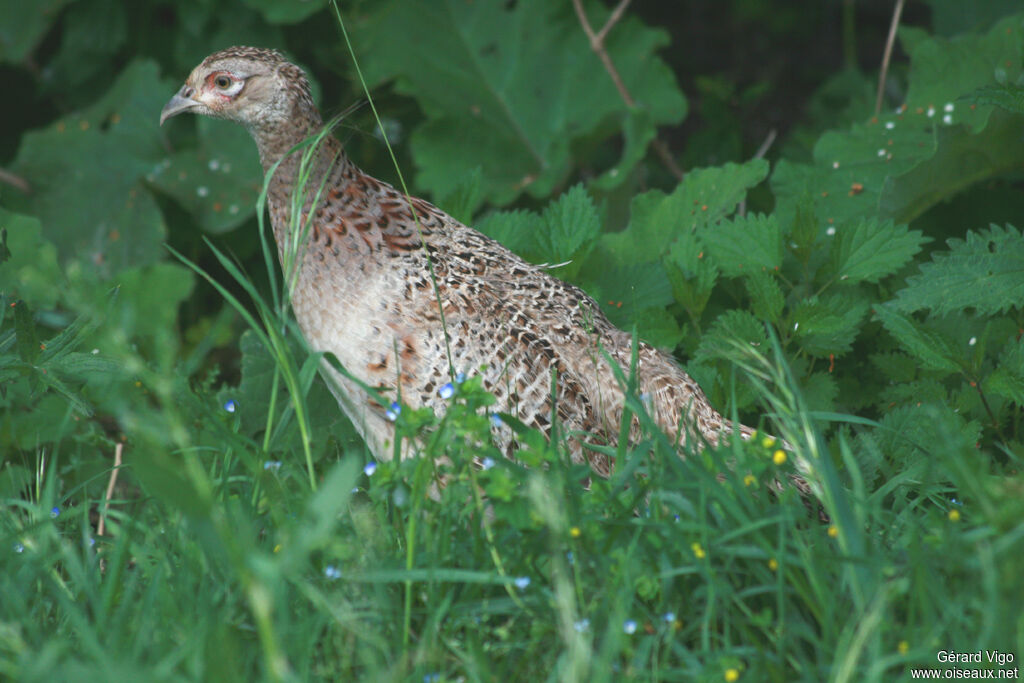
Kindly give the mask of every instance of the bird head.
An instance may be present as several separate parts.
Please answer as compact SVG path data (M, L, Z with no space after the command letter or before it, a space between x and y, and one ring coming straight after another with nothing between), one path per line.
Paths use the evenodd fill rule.
M289 62L276 50L248 47L232 47L210 55L192 71L182 88L167 103L161 112L160 123L185 111L239 122L255 133L273 129L283 123L319 117L312 102L308 81L300 68Z

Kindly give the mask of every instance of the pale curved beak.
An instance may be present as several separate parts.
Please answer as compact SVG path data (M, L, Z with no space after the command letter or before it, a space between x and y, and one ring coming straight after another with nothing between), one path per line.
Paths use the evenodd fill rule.
M162 125L167 119L189 110L202 104L190 97L194 94L194 89L186 84L181 90L172 97L162 109L160 117L160 125Z

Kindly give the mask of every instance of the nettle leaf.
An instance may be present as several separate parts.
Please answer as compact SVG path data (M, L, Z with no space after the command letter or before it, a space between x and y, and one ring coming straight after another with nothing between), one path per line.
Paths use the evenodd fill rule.
M762 182L767 176L769 167L766 161L755 159L743 164L728 163L720 167L692 170L670 195L655 189L634 197L631 206L630 224L625 231L602 235L601 246L615 260L654 261L667 252L675 240L681 235L718 222L735 211L736 207L744 198L748 189Z
M545 196L572 171L570 149L573 141L606 138L616 133L616 119L634 141L626 146L624 161L640 157L635 148L653 126L677 123L685 116L686 103L668 67L653 54L669 42L665 31L647 28L629 15L608 34L606 47L637 104L650 118L630 119L627 107L588 41L570 4L531 0L516 3L391 0L366 19L353 34L359 42L367 78L373 84L395 79L396 89L417 99L430 119L411 134L412 153L419 169L417 184L445 197L466 170L482 164L485 169L484 195L495 203L508 203L525 190L534 196ZM587 8L592 24L601 25L609 11L593 3ZM430 36L431 51L423 51L423 36Z
M735 353L735 346L737 342L750 344L755 347L765 347L768 340L764 324L747 311L733 309L718 316L703 336L697 349L693 356L694 361L700 363L711 359L732 358Z
M684 231L673 244L663 261L675 300L697 317L704 309L717 280L718 270L711 258L704 258L701 242L695 234Z
M1024 167L1024 142L1019 134L1020 123L1004 112L993 113L993 106L957 104L960 97L999 80L1014 81L1020 77L1024 34L1019 18L1010 18L983 35L965 35L956 39L924 38L912 39L910 82L907 101L899 109L874 117L846 132L827 132L814 147L814 164L779 163L771 180L783 224L794 216L796 204L805 196L814 196L817 215L837 226L850 219L876 215L906 223L937 202L982 179Z
M39 220L33 217L10 213L0 207L0 230L6 230L7 248L10 254L8 259L0 263L0 292L10 293L11 297L23 299L37 309L45 310L54 308L67 281L57 261L57 252L55 246L43 237Z
M1012 113L1020 114L1024 113L1024 87L1011 83L1002 83L1000 84L984 86L961 98L965 102L969 103L996 106Z
M482 175L482 168L477 166L464 175L451 191L438 205L443 208L446 212L457 220L465 224L471 224L473 215L480 206L483 199L481 195Z
M849 351L856 336L859 331L862 320L868 309L868 303L862 299L857 299L838 294L824 297L814 297L801 301L790 314L789 321L793 327L793 335L808 354L817 357L840 356Z
M1001 227L993 225L986 230L968 232L965 240L949 239L950 251L933 253L933 261L920 265L921 274L909 277L907 287L899 291L893 304L896 309L907 312L928 309L939 315L972 307L980 315L991 315L1012 308L1024 308L1024 238L1019 230L1012 226Z
M1002 350L997 367L983 382L983 388L986 392L1003 396L1020 406L1024 406L1024 338L1019 338L1009 342Z
M663 267L658 262L616 267L603 271L601 280L591 283L585 283L585 288L597 301L610 320L619 327L628 329L640 318L645 309L658 308L663 309L673 301L671 285ZM648 319L652 319L649 313L643 313ZM664 326L664 322L659 322L658 326Z
M699 235L707 250L723 274L733 277L761 270L774 270L781 266L783 254L783 244L781 231L774 215L770 216L753 214L712 225L706 226L699 231Z
M759 317L775 324L780 319L784 304L784 295L776 278L769 271L755 271L747 274L745 281L746 288L751 299L751 306L755 314Z
M214 120L207 117L195 117L199 138L198 146L176 152L153 167L145 177L150 183L176 200L195 217L202 228L210 233L223 233L238 226L253 215L262 184L263 174L255 147L249 134L241 127L230 122Z
M61 259L80 258L112 273L125 266L149 263L161 258L166 229L159 209L139 181L164 155L158 131L159 112L173 87L160 79L157 65L151 61L131 62L104 97L89 109L61 120L44 129L25 134L12 169L30 183L34 191L26 201L32 213L40 218L45 235L57 245Z
M582 260L593 246L601 230L601 219L597 209L583 185L578 184L566 192L557 200L549 204L542 213L542 228L537 235L540 256L550 265L570 260L572 261L559 269L560 277L571 279L579 270Z
M531 211L523 209L508 211L496 211L486 216L481 220L477 222L476 229L500 243L507 248L528 261L542 262L537 256L540 250L539 246L541 221L539 216Z
M895 272L909 261L921 249L921 245L930 240L919 231L908 229L906 225L896 225L890 220L883 221L872 217L837 229L830 252L830 271L841 281L852 283L863 281L876 282L886 276Z
M919 360L926 368L947 373L958 372L966 365L966 361L954 342L941 333L923 326L915 321L898 313L891 304L875 306L874 311L886 330L896 338L906 352Z

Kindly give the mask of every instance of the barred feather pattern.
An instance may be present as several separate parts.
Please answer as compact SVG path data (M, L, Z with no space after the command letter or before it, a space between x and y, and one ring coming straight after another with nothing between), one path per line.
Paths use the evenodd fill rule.
M185 85L198 90L196 112L238 121L254 135L265 171L278 164L269 186L268 208L283 263L291 244L298 244L297 271L290 298L296 318L312 349L332 352L349 372L393 399L411 407L428 406L440 415L445 403L437 391L458 372L482 374L484 386L497 397L497 409L517 416L522 422L550 434L556 416L576 462L587 462L598 476L608 476L613 465L606 456L585 447L585 442L616 445L625 398L608 357L629 376L633 337L611 325L591 296L524 260L481 233L466 226L424 200L406 196L388 184L362 173L347 157L339 141L328 134L316 150L299 214L309 229L297 236L292 205L303 152L289 150L324 127L303 71L274 50L234 46L209 56L193 71ZM696 448L737 432L746 439L751 428L730 423L713 408L696 382L668 354L640 341L636 368L639 391L656 423L672 438ZM324 371L340 404L378 459L390 459L395 429L376 400L325 364ZM225 73L245 84L229 102L203 94L216 75ZM510 429L494 426L494 441L510 456L515 449ZM634 418L629 438L639 438L639 424Z

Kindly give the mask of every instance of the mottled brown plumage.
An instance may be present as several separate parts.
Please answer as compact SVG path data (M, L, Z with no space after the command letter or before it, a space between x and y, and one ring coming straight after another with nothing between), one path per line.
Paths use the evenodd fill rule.
M348 371L407 405L443 411L445 402L437 392L458 372L483 374L484 385L498 398L498 409L517 415L524 423L550 432L552 373L557 373L557 412L577 461L587 460L598 475L607 476L612 465L606 457L583 447L581 440L615 444L625 399L602 349L629 375L632 336L614 327L587 293L557 279L425 201L408 197L355 168L336 139L328 134L316 151L300 214L309 224L304 235L292 223L292 205L302 152L287 153L296 145L324 128L302 71L275 51L236 46L211 55L198 66L164 110L160 121L185 111L238 121L254 136L265 171L278 165L269 186L269 210L282 262L298 251L298 270L290 298L295 315L312 349L333 352ZM672 437L699 446L703 439L713 443L735 430L710 404L698 385L667 354L641 342L637 369L640 391L657 423ZM395 431L384 410L353 383L327 368L336 397L377 458L389 459ZM511 453L510 430L495 426L496 442ZM438 291L433 289L428 258L432 263ZM445 328L449 336L451 366L445 342ZM749 427L737 426L741 435L750 435Z

